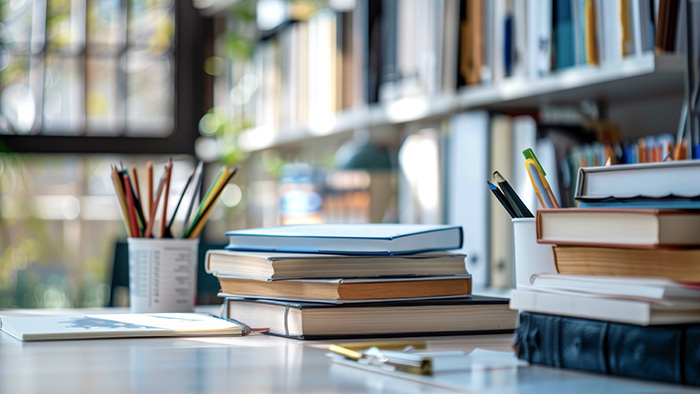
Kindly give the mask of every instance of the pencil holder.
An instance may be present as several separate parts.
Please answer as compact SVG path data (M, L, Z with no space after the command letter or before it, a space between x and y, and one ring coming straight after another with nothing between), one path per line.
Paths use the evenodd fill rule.
M168 239L128 238L129 267L130 308L132 313L175 312L194 312L197 277L196 279L199 239Z
M515 272L517 285L531 285L530 279L532 275L540 273L557 273L553 257L552 245L541 244L537 243L536 226L536 221L534 217L527 218L512 218L514 233Z

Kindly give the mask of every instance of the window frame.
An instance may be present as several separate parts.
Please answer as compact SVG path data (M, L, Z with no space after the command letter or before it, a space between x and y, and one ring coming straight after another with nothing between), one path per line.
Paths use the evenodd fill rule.
M205 114L209 100L204 93L205 76L202 67L208 46L203 44L209 42L211 20L203 17L190 1L175 0L175 29L173 53L174 59L174 88L173 131L166 137L141 137L127 136L124 124L117 136L86 135L86 124L82 126L77 135L38 134L34 135L4 134L0 135L0 151L7 151L15 153L55 153L78 154L187 154L194 155L199 119ZM130 129L130 134L138 133L138 129Z

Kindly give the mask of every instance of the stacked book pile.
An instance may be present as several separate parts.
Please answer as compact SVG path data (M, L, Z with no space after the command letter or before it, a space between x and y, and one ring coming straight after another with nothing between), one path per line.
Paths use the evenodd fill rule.
M519 357L533 363L638 378L695 385L700 385L700 211L694 210L700 197L700 184L690 179L700 179L700 161L640 164L583 169L579 172L577 199L586 203L586 208L537 210L537 238L539 243L553 244L553 255L558 274L539 274L532 277L529 285L519 286L511 295L511 308L521 310L516 346Z
M218 277L225 302L224 314L258 328L267 328L271 334L305 339L327 337L429 335L471 332L508 332L515 328L516 314L508 308L506 299L471 296L471 277L465 267L464 255L448 251L462 247L462 229L458 226L444 226L381 224L329 224L325 225L302 225L229 231L230 242L226 249L208 251L205 270Z

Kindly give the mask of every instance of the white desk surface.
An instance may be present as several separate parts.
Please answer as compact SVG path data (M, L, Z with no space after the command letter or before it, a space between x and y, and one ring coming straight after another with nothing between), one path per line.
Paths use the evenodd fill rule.
M253 393L294 392L304 393L367 392L418 393L447 391L439 387L332 363L326 356L328 343L349 341L302 341L257 334L246 337L116 339L100 340L21 342L1 332L0 337L0 393L50 393L63 392L78 393L141 392L150 394L187 392L204 393L239 392ZM645 393L698 392L689 387L661 384L537 366L465 372L456 375L465 392L514 393ZM511 352L512 335L476 335L422 338L430 350L463 350L469 352L477 348ZM126 312L123 308L106 310L46 310L0 311L0 316L17 315L94 313L98 311ZM215 310L204 308L207 313Z

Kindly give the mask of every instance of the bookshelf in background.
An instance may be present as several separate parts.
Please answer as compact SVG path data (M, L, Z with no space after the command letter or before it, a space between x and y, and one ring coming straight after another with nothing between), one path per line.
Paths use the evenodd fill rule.
M252 119L252 127L242 130L235 140L227 140L254 160L275 154L287 161L332 167L327 158L358 130L369 130L370 139L389 148L398 165L392 169L399 174L398 213L395 217L404 222L443 221L473 227L473 233L486 233L492 221L473 212L488 212L489 197L485 197L490 157L495 155L492 120L499 117L514 140L499 148L513 156L513 173L517 184L523 169L518 149L524 144L546 149L549 154L538 153L556 173L561 195L573 181L560 170L562 160L575 145L602 140L596 130L614 128L619 141L636 141L646 135L675 134L684 94L686 35L682 7L658 20L659 8L667 7L670 1L610 1L588 0L519 1L505 0L361 1L328 2L328 7L312 12L299 12L301 2L283 3L282 13L289 16L274 27L260 32L249 61L229 62L223 74L215 79L215 104L235 120ZM419 140L437 148L438 178L421 197L404 177L405 145ZM490 261L490 239L466 238L464 251L477 260ZM216 1L202 11L229 26L236 22L227 14L218 12L240 2ZM464 125L477 125L485 130L469 132L480 144L474 148L470 139L460 138ZM479 173L465 182L459 176L463 168L478 168ZM456 209L460 201L479 202L467 211ZM501 281L507 287L511 282L508 266ZM458 121L477 110L476 118ZM420 155L413 160L421 162L427 158Z

